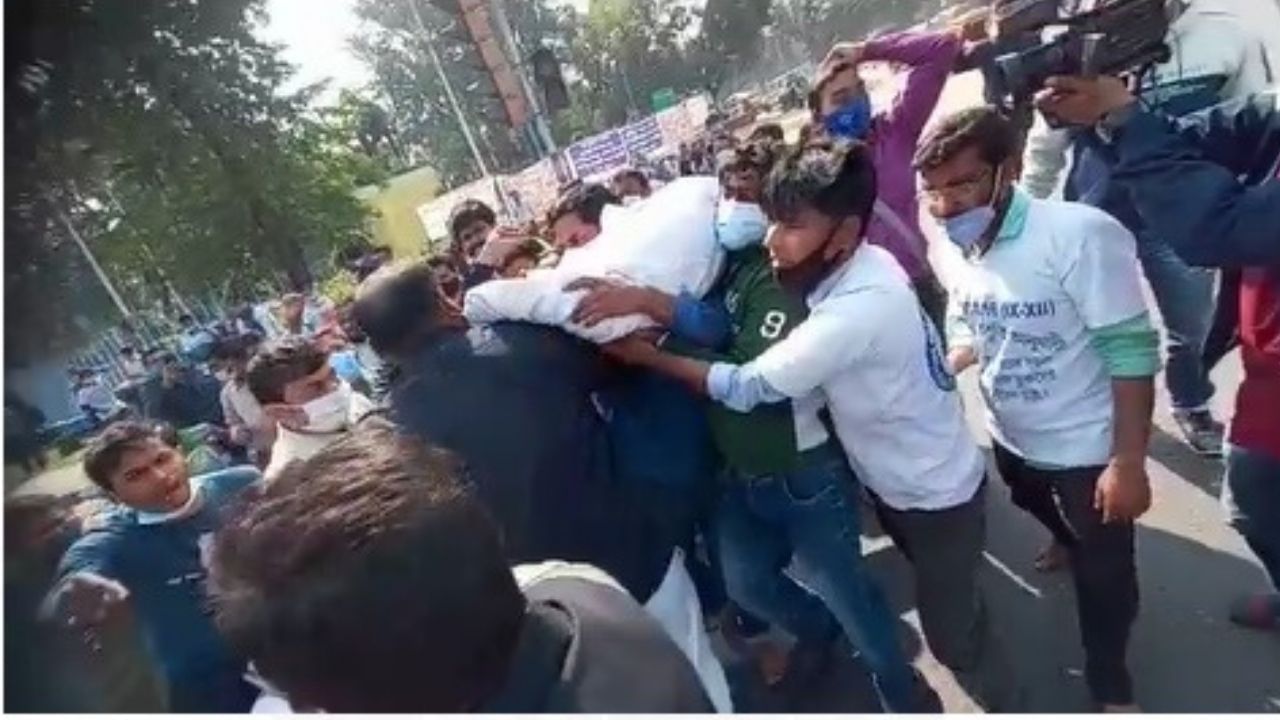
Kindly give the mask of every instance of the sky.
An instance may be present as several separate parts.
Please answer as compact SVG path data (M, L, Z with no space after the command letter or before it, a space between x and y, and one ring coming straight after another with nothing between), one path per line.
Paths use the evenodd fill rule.
M333 99L339 89L360 87L372 78L347 47L347 38L357 31L359 23L354 13L355 0L267 0L269 20L259 31L260 37L284 46L284 58L297 67L297 75L288 89L293 89L326 79L330 79L330 86L321 99ZM590 0L561 0L584 12ZM399 0L382 0L392 3Z

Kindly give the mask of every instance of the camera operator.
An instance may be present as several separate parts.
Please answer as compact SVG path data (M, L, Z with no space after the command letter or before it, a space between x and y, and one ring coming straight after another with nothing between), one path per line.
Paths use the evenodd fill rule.
M1227 445L1223 500L1231 521L1261 561L1277 591L1244 598L1232 606L1232 620L1254 628L1280 628L1280 482L1280 353L1280 109L1275 89L1221 106L1202 116L1178 123L1142 108L1121 80L1102 76L1096 79L1052 78L1038 105L1070 124L1096 127L1095 136L1109 143L1116 160L1112 178L1130 196L1144 223L1191 265L1223 268L1226 278L1218 299L1218 322L1228 322L1240 341L1244 371Z
M1043 198L1054 192L1069 147L1072 161L1063 196L1100 207L1115 216L1138 237L1139 257L1167 328L1166 384L1176 420L1188 444L1199 454L1217 456L1222 450L1222 427L1207 409L1214 391L1200 354L1210 329L1215 276L1212 271L1187 265L1169 248L1168 241L1141 219L1126 195L1111 178L1111 162L1104 147L1092 133L1050 131L1038 122L1029 137L1025 161L1025 185L1032 194ZM1263 15L1273 16L1280 27L1280 12L1271 1L1256 0L1246 9L1240 0L1168 0L1167 7L1172 20L1166 40L1172 57L1145 76L1138 92L1143 102L1165 114L1178 116L1266 89L1274 79L1272 69L1277 67L1260 33L1269 25Z

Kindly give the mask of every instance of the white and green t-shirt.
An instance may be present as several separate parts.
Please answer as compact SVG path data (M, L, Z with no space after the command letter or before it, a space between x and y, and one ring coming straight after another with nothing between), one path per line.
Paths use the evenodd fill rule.
M970 258L959 271L949 300L948 333L952 347L972 346L980 361L980 386L985 399L989 432L998 442L1029 461L1053 467L1079 467L1105 464L1111 455L1113 412L1111 377L1103 357L1091 343L1091 332L1146 316L1134 236L1108 214L1084 204L1036 200L1018 190L995 241L984 255Z

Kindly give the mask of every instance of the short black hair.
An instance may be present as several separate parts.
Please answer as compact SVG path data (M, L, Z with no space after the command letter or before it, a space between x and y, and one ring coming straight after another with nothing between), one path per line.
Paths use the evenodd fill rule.
M142 447L151 441L164 442L153 426L133 421L121 421L110 425L90 441L82 461L85 474L95 485L109 493L115 493L111 483L111 475L117 470L125 453Z
M722 151L717 158L717 172L721 177L726 172L745 169L754 169L763 177L768 175L777 160L778 152L781 146L767 139L748 141L734 148Z
M474 199L466 199L453 207L449 215L448 225L451 242L455 244L459 241L460 234L468 227L476 223L480 222L493 226L497 224L497 217L495 211L482 201Z
M785 141L785 134L783 129L778 123L764 123L757 126L749 135L748 142L763 140L768 142L777 143Z
M584 183L572 187L562 194L548 215L547 222L549 226L568 215L575 214L585 223L598 226L605 205L620 204L620 200L609 188L597 183Z
M393 358L412 352L438 327L440 308L440 296L439 285L429 261L417 260L384 266L370 276L358 288L352 310L352 318L368 339L376 353Z
M812 118L817 119L821 117L821 100L822 92L829 83L837 76L848 71L857 71L857 65L846 62L839 62L820 72L809 93L807 103Z
M645 189L649 189L651 185L649 178L644 172L636 168L625 168L616 173L613 177L613 181L615 185L625 180L634 180L640 183Z
M792 219L804 208L808 207L828 217L842 220L849 217L858 217L865 229L876 200L876 173L870 154L862 143L817 139L786 154L775 165L765 182L762 205L771 220L784 222Z
M1022 147L1021 134L1015 124L994 106L979 106L959 111L946 116L928 131L920 143L913 161L916 170L931 170L949 161L968 148L976 148L983 161L993 166L998 166L1012 157L1020 155Z
M250 357L252 348L259 342L257 336L252 334L223 338L215 346L210 357L210 362L215 364L231 362L246 362Z
M288 385L315 373L328 363L328 355L313 342L303 338L289 337L269 344L258 351L250 361L246 373L249 389L258 402L265 405L284 402L284 389Z
M195 319L191 314L183 314L179 315L178 319L179 325L184 325L194 323Z
M527 604L511 572L495 521L468 486L461 466L451 454L397 431L386 421L375 417L309 459L292 463L249 504L242 506L215 535L209 583L216 624L238 653L251 660L264 678L296 700L330 712L463 712L479 710L501 688L524 621Z
M119 354L124 355L131 356L136 354L136 349L128 345L124 345L119 348Z

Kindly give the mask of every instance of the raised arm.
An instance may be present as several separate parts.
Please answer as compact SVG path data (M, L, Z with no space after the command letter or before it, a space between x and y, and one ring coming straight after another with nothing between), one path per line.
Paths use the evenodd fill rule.
M860 62L880 61L902 64L908 66L904 85L883 118L898 132L913 145L933 112L962 46L959 38L952 32L919 33L915 32L901 32L866 41L861 46Z

